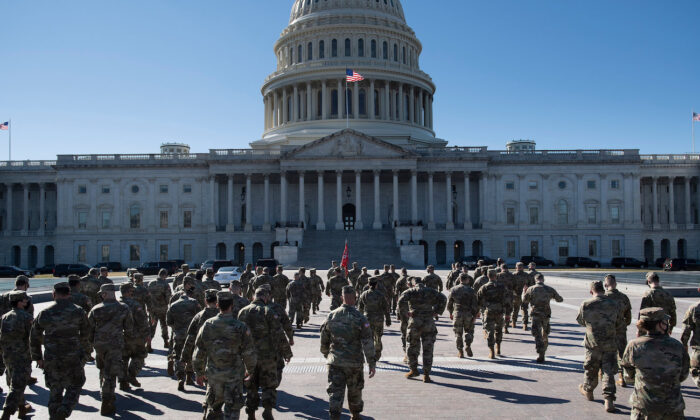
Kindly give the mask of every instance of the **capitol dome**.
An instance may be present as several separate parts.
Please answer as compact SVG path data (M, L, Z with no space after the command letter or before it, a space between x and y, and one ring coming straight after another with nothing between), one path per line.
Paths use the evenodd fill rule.
M300 146L344 129L348 127L395 144L423 147L440 147L446 144L445 140L437 139L433 130L433 100L435 86L429 75L420 70L419 59L423 47L414 32L406 23L402 6L399 0L294 0L289 23L274 46L277 65L276 71L267 77L261 90L265 107L263 138L251 143L252 148L279 149L286 146ZM348 68L363 76L364 80L346 85L345 76Z

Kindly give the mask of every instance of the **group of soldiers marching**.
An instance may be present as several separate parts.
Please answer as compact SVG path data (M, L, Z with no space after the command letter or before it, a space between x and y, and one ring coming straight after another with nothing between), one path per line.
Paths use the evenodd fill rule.
M0 296L0 350L10 388L0 420L9 419L16 411L22 419L33 409L24 399L25 387L37 381L31 377L31 361L43 370L49 393L48 409L51 419L65 419L73 412L85 381L85 363L94 362L99 371L102 415L114 415L116 385L124 392L141 385L137 378L152 348L151 341L160 323L163 342L168 352L168 375L177 379L177 390L184 391L186 385L207 386L204 419L238 419L244 406L250 420L262 404L262 419L271 419L284 367L291 359L295 332L309 322L311 312L317 313L324 292L331 298L330 313L321 326L321 351L328 363L329 418L339 420L346 392L352 419L359 419L363 409L364 363L369 365L369 378L373 377L382 354L382 335L394 315L399 323L409 378L419 376L418 361L422 349L423 381L429 384L438 319L447 308L452 321L458 358L471 357L476 322L480 317L491 360L502 355L502 336L517 326L521 310L523 331L530 323L539 363L544 363L550 333L551 301L564 301L554 288L544 284L544 277L531 263L528 270L519 262L513 274L500 259L494 267L480 260L472 276L467 268L455 263L445 282L447 297L443 293L443 281L429 265L425 277L413 276L388 264L372 273L354 263L348 272L333 261L325 285L314 269L299 268L289 280L280 265L272 276L267 268L247 266L240 279L232 281L224 291L211 270L192 272L186 264L173 280L164 269L146 285L143 274L129 269L129 281L118 286L120 296L106 269L93 269L84 277L73 276L53 286L53 303L35 316L26 276L17 277L14 290ZM679 385L690 373L700 388L700 303L690 308L685 316L681 343L669 336L676 323L674 298L660 286L657 273L649 273L637 324L640 337L627 343L626 330L632 319L630 299L618 290L613 274L590 286L592 298L582 303L576 321L586 328L584 380L578 389L591 402L594 390L602 380L606 411L615 412L615 377L620 373L617 386L635 381L631 418L683 418L684 404ZM690 359L687 350L689 343L693 350Z

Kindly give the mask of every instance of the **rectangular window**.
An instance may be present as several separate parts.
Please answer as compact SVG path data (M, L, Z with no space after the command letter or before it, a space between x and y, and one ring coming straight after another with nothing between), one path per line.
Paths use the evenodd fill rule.
M192 226L192 211L190 210L185 210L183 216L183 227L186 228L191 228Z
M510 225L514 225L515 223L515 209L511 207L507 208L506 209L506 224Z
M101 250L101 260L102 262L106 262L110 261L110 246L108 245L102 245Z
M190 184L184 184L183 187L183 193L191 193L192 191L192 185Z
M610 208L611 222L611 223L615 224L619 224L620 222L620 208L616 206Z
M560 241L559 244L559 257L568 257L569 255L569 246L568 241Z
M596 207L592 206L588 206L586 209L587 218L589 224L596 224L597 222L596 211Z
M619 239L615 239L613 240L612 241L612 256L615 257L620 257L622 253L621 250L621 242Z
M79 245L78 248L77 262L81 263L85 263L87 260L87 246L85 245Z
M531 207L529 210L530 220L530 224L535 225L539 224L539 211L538 207Z
M183 259L187 262L192 261L192 245L190 244L185 244L183 247Z
M130 208L130 228L133 229L139 229L141 225L140 223L141 217L140 208L135 206Z
M611 180L610 183L610 188L616 190L620 188L620 181L618 180Z
M593 257L597 256L597 241L595 240L589 240L588 243L588 255L589 257Z
M111 212L107 211L103 211L105 212L102 212L102 220L101 227L107 229L105 228L110 228L111 222Z
M507 241L507 257L510 258L515 258L516 256L516 242L514 241Z
M81 194L85 194L87 193L87 189L86 185L79 185L78 188L78 193Z
M78 213L78 229L86 229L87 227L87 212L82 211Z
M101 188L102 195L103 194L109 194L111 190L109 185L103 185Z
M164 228L162 229L168 228L168 211L160 211L160 228Z
M538 188L538 182L536 181L529 181L528 186L529 190L537 190Z
M594 180L590 180L588 181L587 182L587 189L592 190L596 189L596 181Z
M130 245L130 261L133 262L139 262L140 260L140 249L139 245Z
M506 190L510 190L511 191L515 190L515 186L514 182L506 182L505 186Z
M159 188L160 193L165 194L167 194L169 189L168 185L160 185Z
M168 261L168 245L166 244L161 244L160 247L160 261Z
M533 256L539 256L539 242L537 241L531 241L530 244L530 250L531 248L530 255Z

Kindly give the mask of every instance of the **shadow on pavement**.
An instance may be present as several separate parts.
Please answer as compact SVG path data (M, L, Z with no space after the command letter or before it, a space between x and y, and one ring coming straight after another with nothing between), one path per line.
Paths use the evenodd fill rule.
M451 384L435 382L435 385L462 390L463 391L488 396L496 400L512 404L531 405L560 404L564 404L570 402L570 400L536 395L523 394L495 389L481 388L464 385Z
M328 417L328 401L310 395L302 396L291 395L283 391L278 391L277 402L277 411L290 414L295 417L313 420L326 420ZM375 419L362 413L362 419L373 420ZM349 410L343 409L344 418L348 418L349 414ZM347 406L347 401L344 402Z

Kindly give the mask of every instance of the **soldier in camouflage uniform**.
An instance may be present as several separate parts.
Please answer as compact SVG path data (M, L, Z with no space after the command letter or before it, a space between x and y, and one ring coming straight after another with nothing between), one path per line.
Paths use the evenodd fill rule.
M509 270L506 264L502 264L498 267L501 271L497 275L498 282L504 285L508 291L508 295L506 299L506 305L504 311L504 320L503 327L505 333L509 333L508 327L511 323L511 316L514 306L514 290L515 286L514 284L515 280L513 274Z
M299 272L299 277L306 290L305 300L304 300L302 308L303 308L303 322L308 323L310 319L310 315L312 303L311 297L312 295L312 284L310 278L305 275L306 270L305 267L300 267Z
M538 363L544 363L545 359L545 354L548 347L548 336L550 333L550 326L551 310L550 301L553 299L560 303L564 299L551 287L544 284L544 276L538 273L535 286L530 287L523 293L522 300L524 304L532 306L531 312L532 318L532 334L534 338L537 352L539 356L537 360Z
M621 361L625 349L627 344L627 339L626 334L627 326L631 324L631 304L629 298L623 293L618 290L615 276L610 274L605 277L605 284L606 291L605 295L617 302L623 318L623 322L617 331L616 337L616 341L618 358L618 362ZM620 377L616 384L626 387L626 383L621 369L620 371Z
M690 357L691 376L697 386L700 388L700 301L689 308L685 315L683 320L684 330L682 334L681 341L686 349L687 350L689 344L692 349L692 353ZM698 290L700 293L700 288Z
M99 289L101 285L97 277L98 277L99 271L95 268L91 268L88 272L88 274L80 279L82 292L87 295L90 299L93 305L101 302L99 295Z
M353 261L352 265L352 269L348 271L348 280L351 285L357 289L356 285L359 277L362 273L362 269L358 268L358 263Z
M333 260L332 263L331 267L327 270L327 279L329 279L336 275L336 269L339 269L337 261Z
M96 353L96 367L100 370L101 388L101 414L109 416L115 414L115 391L117 378L122 379L123 371L123 352L125 344L125 336L133 336L134 321L129 308L125 305L118 302L115 297L115 287L111 284L103 284L100 289L102 303L95 305L88 315L89 336Z
M271 281L272 279L269 274L269 270L268 267L263 267L261 272L254 280L252 285L253 289L254 290L265 285L269 285L271 288Z
M89 342L87 314L83 310L71 302L69 284L61 282L54 285L53 298L55 302L39 312L33 323L30 335L30 348L32 360L37 362L37 366L44 371L46 385L49 389L48 411L51 418L63 420L69 416L76 405L85 381L85 374L84 367L91 350ZM42 344L45 349L42 354Z
M603 391L606 412L615 412L614 404L616 391L615 382L615 375L618 371L616 348L616 335L623 323L622 316L617 303L612 299L605 296L605 289L601 281L591 283L590 293L595 297L585 301L581 304L577 320L579 324L586 327L586 333L584 344L586 351L584 363L584 383L579 386L579 390L589 401L593 401L593 392L599 381L598 372L602 369Z
M466 274L461 274L457 280L457 285L450 289L447 305L447 309L450 314L450 319L453 320L453 328L456 338L456 344L458 351L458 358L464 358L463 347L469 357L473 357L471 346L474 336L474 326L478 312L479 314L479 307L476 293L469 284L470 277Z
M398 295L395 292L395 288L396 282L400 279L400 275L395 271L395 265L391 263L389 273L392 277L392 281L390 285L390 291L392 299L391 304L392 315L396 315L396 311L398 299Z
M184 278L189 272L189 265L187 264L182 264L181 267L181 272L175 276L175 277L172 284L173 291L177 289L177 288L183 284ZM166 278L167 276L167 270L166 272ZM159 275L160 277L160 272Z
M206 401L204 405L204 419L224 419L238 420L245 401L243 394L244 388L244 379L248 373L254 371L257 363L254 343L250 331L246 325L235 318L232 313L233 297L230 292L222 291L217 293L218 305L220 313L207 320L198 331L195 343L196 349L193 362L198 385L203 386L205 379L207 384Z
M367 267L362 267L362 270L361 268L362 273L358 276L356 284L354 285L353 286L358 293L358 298L360 293L361 294L365 287L367 287L371 276L367 271Z
M240 279L243 297L248 298L248 290L251 284L255 277L255 273L253 271L253 266L251 263L247 263L245 269L245 271L241 274Z
M166 322L168 326L172 328L172 339L170 357L170 362L174 368L174 372L178 382L178 390L184 392L185 381L194 383L194 373L190 365L183 363L181 359L181 355L187 335L187 331L190 324L195 315L201 310L201 307L194 298L195 288L193 282L195 281L193 277L186 276L183 280L183 294L178 297L170 306L166 314Z
M408 363L408 357L406 353L408 320L409 320L408 313L397 310L397 317L400 323L402 346L404 353L404 362ZM412 287L412 279L407 275L407 271L404 267L402 270L402 277L396 282L395 289L395 294L397 297L397 306L398 304L398 298L407 290Z
M168 328L166 322L166 315L172 294L170 287L167 280L167 270L161 269L156 280L153 280L148 283L147 289L149 293L150 301L150 305L148 308L151 324L151 337L155 336L156 330L159 322L161 329L161 334L165 348L169 348L168 335Z
M407 312L409 317L408 330L408 348L407 353L409 360L410 371L406 374L407 378L418 376L418 359L421 349L421 342L423 349L423 370L424 376L423 380L426 384L431 382L430 375L433 359L433 349L437 334L435 323L439 315L444 312L447 301L446 297L435 289L425 285L421 279L414 277L414 287L403 293L398 302L400 312Z
M407 269L402 267L401 272L401 276L397 280L394 285L394 294L397 298L397 302L399 296L406 290L411 287L411 282L410 278L407 273Z
M511 317L512 328L516 328L519 314L522 307L522 296L524 291L528 286L530 279L529 274L525 272L525 266L521 261L516 264L516 272L512 274L513 288L513 307ZM523 324L528 324L525 320Z
M241 296L242 290L242 286L240 281L236 280L231 280L229 287L229 291L231 292L233 301L232 310L232 314L236 319L240 310L245 307L250 303L247 299Z
M29 350L29 339L33 318L25 309L29 301L27 294L23 291L11 291L8 297L11 310L3 315L0 321L0 347L4 364L6 368L9 387L9 393L5 400L1 420L7 420L19 409L18 417L24 419L31 406L25 402L24 392L31 374L31 356Z
M80 280L79 276L75 275L69 275L68 280L69 285L71 290L71 299L74 304L80 307L87 312L91 311L92 306L92 302L88 296L80 292L81 288Z
M199 331L206 321L217 315L220 311L217 307L217 301L218 291L215 289L209 289L205 291L205 308L203 309L194 316L187 329L187 336L180 357L182 363L187 364L192 364L192 355L195 348L196 339ZM231 295L231 302L233 302L233 298Z
M309 278L311 283L312 297L312 305L314 315L319 310L320 310L319 306L322 299L322 295L325 289L323 282L320 276L316 275L316 269L311 267L310 272L310 276Z
M100 282L100 285L109 284L113 284L113 281L108 277L109 271L107 267L101 267L99 270L100 274L97 280Z
M446 284L446 290L450 290L457 285L459 276L461 273L461 265L458 261L452 264L452 270L448 274Z
M369 280L370 290L364 291L360 296L358 303L358 310L366 316L370 323L370 327L372 331L374 339L375 355L375 362L380 360L383 347L382 340L385 322L387 327L391 326L391 321L389 309L389 305L387 302L386 296L377 290L377 280L374 278Z
M646 276L647 285L651 288L646 291L642 297L640 308L640 310L650 307L660 307L664 309L666 313L670 318L668 333L670 335L677 322L675 301L672 295L661 287L658 274L654 272L649 272Z
M290 322L294 323L295 320L297 329L301 329L303 322L303 308L304 304L307 300L307 291L305 286L300 279L300 273L295 273L293 281L287 285L286 292L287 299L289 300L289 314Z
M276 269L277 273L271 278L272 301L280 305L283 309L287 310L287 301L286 290L287 286L290 282L289 278L283 273L283 265L278 265Z
M487 267L484 260L478 260L476 268L475 267L474 278L477 279L481 277L482 276L486 276L487 278L488 266Z
M146 350L148 354L153 352L151 344L152 339L155 329L151 330L153 317L150 314L152 306L150 293L147 287L144 283L144 277L142 273L134 272L132 280L133 289L131 299L132 299L140 304L147 316L147 323L149 330L148 339L146 343Z
M269 299L267 306L278 318L290 347L294 345L294 333L291 320L283 307ZM283 358L278 358L277 361L278 383L281 383L283 371L285 366L285 362ZM269 286L263 286L267 291L271 293ZM281 345L285 345L282 342Z
M256 289L255 285L257 281L258 277L262 276L263 272L263 267L256 266L255 271L255 275L250 281L248 284L248 288L245 292L245 297L249 300L253 300L254 296L254 293Z
M341 306L342 304L342 290L344 286L348 285L347 280L342 276L340 268L336 268L333 276L328 279L326 286L326 295L332 298L330 309L331 311Z
M270 292L262 287L255 291L255 300L239 312L238 319L247 325L251 332L255 345L258 361L254 371L250 373L250 380L247 384L246 412L250 418L254 418L255 413L260 404L261 399L257 389L262 388L263 419L268 420L273 418L272 410L276 405L277 388L279 384L278 369L278 358L281 357L288 363L292 356L291 348L285 336L278 316L266 305L270 298Z
M146 347L146 343L150 341L150 327L148 317L145 308L133 298L134 294L134 286L128 282L120 285L120 289L121 295L120 302L128 307L133 321L133 331L124 333L123 368L123 372L120 378L120 390L129 391L130 389L129 384L138 387L142 387L136 378L145 364L145 359L148 354Z
M503 326L505 310L508 308L507 303L512 298L512 294L497 278L496 270L491 269L487 272L489 281L484 285L480 287L477 293L477 297L480 309L483 311L483 324L488 346L490 351L489 356L492 360L497 355L501 356L501 345L503 333Z
M369 321L355 308L356 292L351 286L345 285L342 290L343 305L331 312L321 327L321 352L327 360L328 368L328 376L329 412L331 420L339 420L343 406L344 396L347 387L348 404L353 420L359 420L363 409L362 390L364 386L364 377L363 368L365 358L369 366L369 378L375 377L376 369L375 351Z
M426 287L430 287L442 293L443 288L443 284L442 280L438 275L434 273L434 266L430 264L427 268L428 274L423 278L422 282Z
M652 307L640 310L640 318L637 325L642 335L629 342L622 359L622 365L628 375L634 377L634 391L630 398L631 408L630 418L634 420L653 420L657 419L672 420L678 420L685 419L684 412L685 406L681 390L681 383L688 377L689 357L683 345L669 335L671 317L665 313L664 309L659 307Z
M201 283L205 291L212 289L217 291L221 290L221 286L219 282L214 279L214 269L210 267L205 270L205 277ZM206 295L205 298L206 300Z

